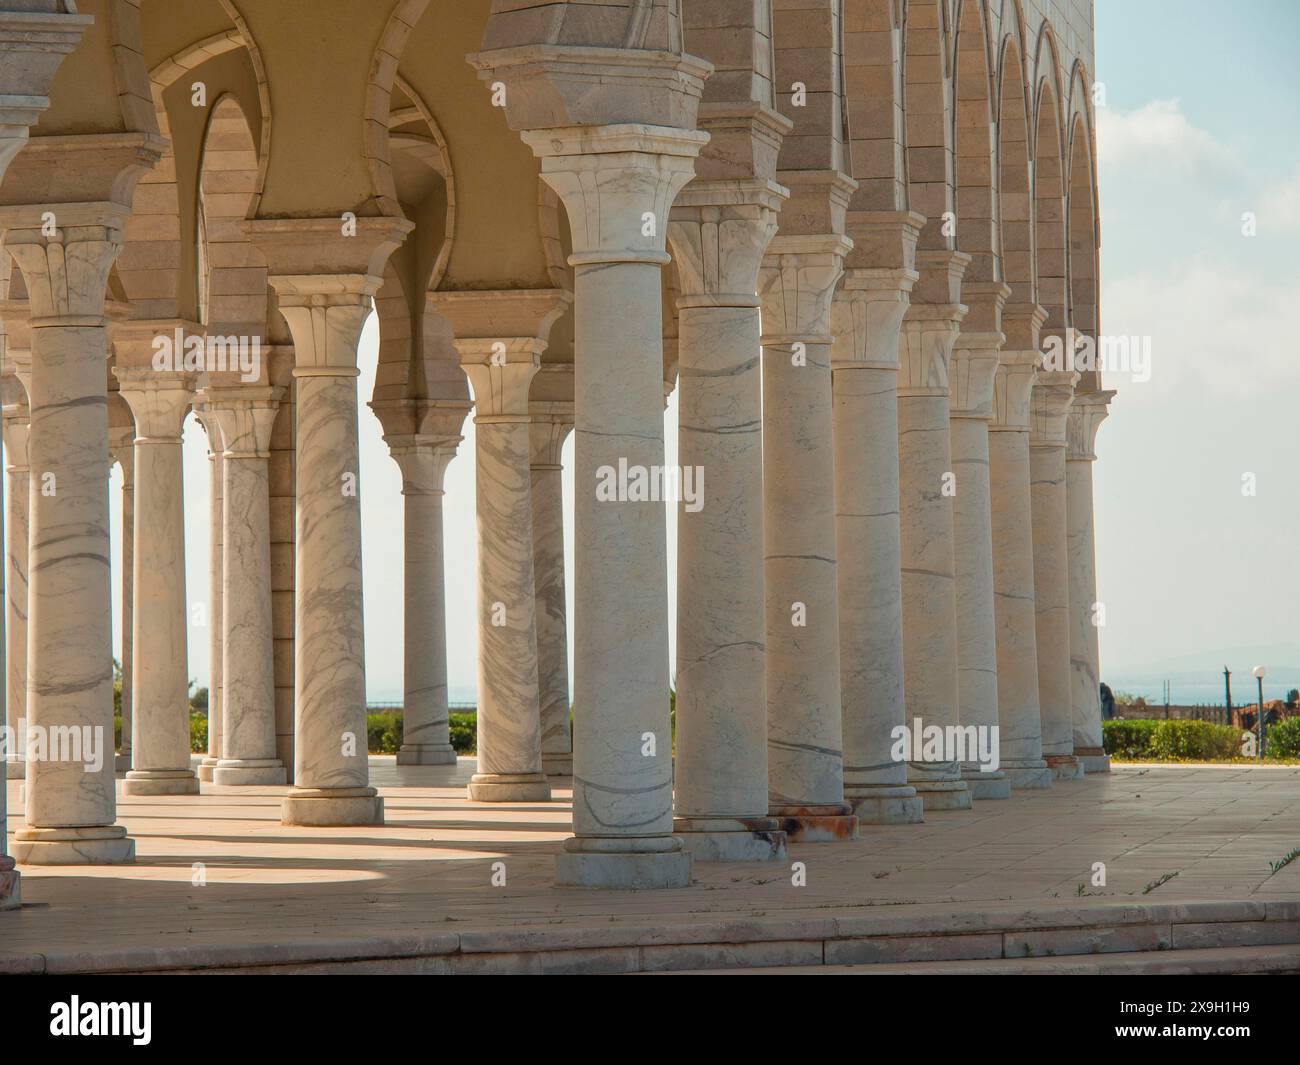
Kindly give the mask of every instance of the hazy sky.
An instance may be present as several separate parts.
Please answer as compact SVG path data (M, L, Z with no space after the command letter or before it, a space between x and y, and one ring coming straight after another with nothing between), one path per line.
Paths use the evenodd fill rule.
M1102 219L1102 332L1151 338L1154 365L1145 384L1114 374L1104 384L1120 391L1099 436L1096 482L1099 595L1107 610L1101 641L1103 676L1181 654L1295 641L1300 575L1295 553L1300 517L1297 451L1300 362L1290 316L1300 297L1295 247L1300 231L1300 70L1293 53L1300 34L1300 5L1291 0L1099 0L1097 7L1097 77L1105 84L1105 105L1097 109ZM363 408L360 437L369 698L399 700L402 687L402 505L397 467L387 455L377 420ZM453 699L473 694L476 656L473 425L447 475L445 506L449 671ZM186 434L189 603L207 601L207 467L204 436L190 418ZM208 631L190 624L190 674L205 685L208 674ZM377 353L377 331L372 317L361 346L360 394L369 398ZM676 460L676 408L671 404L665 419L669 463ZM1256 214L1257 236L1242 236L1244 212ZM1256 495L1242 495L1243 474L1255 474ZM670 573L676 516L669 508ZM572 509L572 482L566 473L566 512Z

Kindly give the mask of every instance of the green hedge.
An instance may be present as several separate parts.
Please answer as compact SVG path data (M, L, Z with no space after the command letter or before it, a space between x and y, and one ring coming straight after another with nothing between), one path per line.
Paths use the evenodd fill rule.
M1300 758L1300 715L1266 727L1265 734L1265 753L1267 758L1290 759Z
M1241 732L1234 727L1195 720L1153 720L1138 719L1103 721L1104 749L1118 759L1160 761L1224 761L1240 756Z
M367 715L368 751L373 754L396 754L403 742L403 714L399 711L386 711ZM472 713L461 713L453 712L449 715L450 727L450 742L458 754L474 754L476 750L476 715Z

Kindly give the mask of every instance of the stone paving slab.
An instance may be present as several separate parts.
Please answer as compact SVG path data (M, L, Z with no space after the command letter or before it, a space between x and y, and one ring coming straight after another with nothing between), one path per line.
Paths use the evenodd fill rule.
M1176 949L1283 945L1300 940L1300 860L1273 874L1268 865L1300 845L1300 767L1139 766L977 805L973 811L930 813L924 825L865 827L855 842L795 845L786 864L697 863L690 889L604 892L553 886L553 860L568 829L570 791L557 786L553 804L474 804L463 796L473 765L397 768L392 759L374 758L371 777L385 796L388 825L368 828L304 829L279 825L281 788L205 788L201 797L122 797L119 816L138 842L135 866L23 867L23 910L0 914L0 972L272 967L281 972L331 962L380 972L405 958L407 971L489 971L513 965L539 971L632 971L677 967L824 964L827 944L875 939L863 954L898 961L957 946L1000 957L1035 951L1158 950L1163 936ZM10 782L10 829L21 823L23 806L17 781ZM806 863L807 886L792 886L790 862ZM1092 864L1106 862L1107 886L1090 886ZM506 885L492 887L493 864L504 863Z

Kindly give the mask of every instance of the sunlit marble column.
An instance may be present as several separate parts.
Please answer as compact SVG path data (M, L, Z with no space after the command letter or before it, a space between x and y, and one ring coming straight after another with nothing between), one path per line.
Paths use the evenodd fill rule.
M1072 710L1074 753L1087 773L1110 772L1110 760L1104 749L1101 722L1098 627L1103 613L1097 599L1092 471L1097 431L1107 414L1114 391L1075 392L1067 423L1067 563L1069 570L1069 594Z
M949 362L966 307L958 301L962 276L970 256L949 251L923 251L916 254L920 276L903 322L898 393L901 552L906 716L915 753L923 753L916 731L933 725L945 729L958 724L956 593L952 496L946 487L952 475L949 416ZM972 796L956 761L940 758L911 759L908 777L928 809L970 809Z
M836 550L831 362L831 304L851 242L832 230L824 235L777 235L769 246L760 276L759 293L762 300L764 500L766 659L770 810L794 842L854 838L858 822L844 798ZM801 205L801 190L794 187L787 215ZM838 189L842 203L847 203L848 187Z
M961 297L969 309L954 348L950 376L950 415L953 482L953 538L956 585L959 724L977 728L980 747L1000 757L998 703L988 426L993 414L993 394L1000 349L1005 339L1001 329L1001 310L1012 289L1001 282L964 282ZM969 752L961 773L976 800L1009 798L1011 782L1002 769L990 769L978 762L977 751Z
M570 706L564 524L561 457L564 444L573 428L574 408L572 400L539 400L530 398L531 487L535 594L542 764L547 776L571 776L573 763ZM568 393L572 395L572 366L556 366L568 383ZM536 396L538 379L534 379L532 395Z
M446 615L444 575L443 486L445 472L462 439L461 428L469 406L463 401L396 400L370 403L383 424L390 453L401 471L404 508L404 672L403 743L396 756L398 765L456 764L457 755L450 741L447 672Z
M528 130L522 137L541 158L542 176L564 202L572 236L575 295L575 588L574 832L557 862L558 883L596 887L682 887L690 882L690 855L672 833L672 742L670 729L665 506L605 489L620 468L664 466L661 280L670 205L690 177L705 134L683 129L632 124Z
M135 359L123 364L123 350L151 347L156 323L132 323L121 326L114 341L120 364L115 369L122 394L131 407L136 422L135 459L136 482L134 560L132 764L123 784L123 794L144 795L198 793L199 780L190 766L190 753L182 452L182 424L193 399L194 374L157 371Z
M98 357L100 395L106 386L102 324L104 289L108 268L120 245L122 211L112 209L111 240L101 227L98 233L77 230L72 237L95 237L93 260L84 271L79 263L71 272L75 280L71 292L66 285L70 273L57 255L48 260L38 227L47 208L38 203L6 211L0 218L0 233L10 226L27 228L21 236L11 231L6 237L11 249L16 244L28 245L28 251L12 253L25 272L30 267L38 272L26 285L42 290L31 306L44 317L63 316L57 344L55 332L48 334L40 348L47 355L82 340L81 351L87 362L92 352ZM94 22L91 15L59 12L0 11L0 49L6 60L0 67L0 180L27 140L29 129L49 105L48 90L63 57L76 47L84 30ZM70 817L72 822L61 840L44 832L42 847L31 846L43 835L34 833L30 792L28 798L28 826L16 841L14 853L29 861L33 850L41 850L45 861L76 858L77 838L85 839L85 853L101 860L128 860L134 845L123 839L125 832L113 824L115 799L112 769L112 702L110 669L107 696L109 768L78 802L59 808L44 797L58 794L59 783L71 783L80 766L66 765L45 777L39 817L50 818L49 825ZM103 726L102 689L92 680L85 689L41 706L45 724L69 723L84 713ZM20 876L7 849L7 789L0 778L0 909L17 908L21 903ZM65 546L43 552L42 560L51 566L68 559L66 553L87 545L69 541ZM39 394L47 397L57 376L89 384L88 377L46 370ZM91 322L80 323L93 332L77 337L68 334L69 316L84 311ZM80 428L80 435L88 440L107 425L91 412ZM106 660L111 663L111 604L105 599L108 628L104 647ZM50 595L61 584L63 574L42 581L42 595ZM99 221L94 214L86 216L75 206L62 221ZM89 458L78 464L73 483L84 487ZM54 511L68 519L78 502L70 498ZM94 602L94 584L84 591L83 607ZM47 530L55 513L46 507L42 516ZM51 662L43 645L40 657L42 672ZM37 393L28 385L30 408L35 413ZM40 179L27 185L38 200ZM93 565L94 554L79 561L85 569ZM66 448L74 442L78 434L59 440ZM106 537L101 549L106 569L108 548ZM67 412L59 412L59 423L70 421ZM47 458L54 456L54 448L39 452ZM84 666L73 675L86 679ZM98 539L92 524L88 540ZM97 269L103 257L108 257L102 271ZM124 182L127 197L133 182ZM105 846L95 840L117 840ZM72 620L65 609L64 624Z
M832 387L840 660L844 754L845 796L862 824L916 823L923 819L923 803L907 780L907 762L893 758L894 730L904 722L897 404L900 329L917 275L911 266L923 217L905 212L849 212L847 227L854 246L847 263L892 262L901 266L849 265L833 302Z
M1073 753L1073 715L1071 689L1069 594L1067 551L1066 422L1078 374L1075 370L1039 370L1031 395L1030 461L1035 601L1035 628L1043 754L1057 779L1081 778L1084 769Z
M784 857L786 840L778 820L768 815L768 736L764 647L762 385L758 276L785 191L773 181L705 181L697 178L676 198L669 229L678 282L679 461L683 488L678 506L675 829L698 860L758 861Z
M131 769L131 706L133 686L133 667L132 640L133 636L134 512L134 450L135 430L129 405L117 394L122 412L132 424L113 425L113 396L110 392L110 418L109 439L110 461L118 466L121 474L120 523L121 566L117 578L120 591L121 691L120 696L121 718L121 748L116 757L116 772L125 773Z
M223 603L224 507L224 488L223 447L219 420L207 408L201 395L195 406L196 417L205 430L208 439L209 483L209 600L206 620L209 636L208 750L197 771L201 781L211 782L222 751L223 666L225 641Z
M0 226L9 226L4 245L20 266L30 294L32 339L30 464L32 481L29 570L28 725L82 738L82 757L47 758L27 764L26 826L16 833L13 854L18 861L36 864L126 863L134 858L135 843L116 822L113 762L112 643L108 514L105 290L109 272L121 245L122 205L95 203L65 205L59 212L58 240L42 234L39 208L8 208L0 213ZM99 757L85 759L91 745Z
M287 771L276 755L275 687L272 624L268 466L271 432L283 390L275 387L235 386L205 389L205 406L218 423L222 447L223 495L222 595L223 657L221 716L221 757L212 774L216 785L284 785Z
M1042 360L1037 348L1044 311L1036 305L1016 304L1004 307L1002 323L1007 340L1001 352L994 387L994 414L989 429L991 516L999 712L1003 769L1014 789L1051 787L1053 775L1043 758L1034 615L1034 577L1029 445L1030 399L1036 368Z
M570 295L559 289L438 293L428 304L451 323L462 367L474 393L478 550L478 644L477 769L468 787L469 798L479 801L546 801L551 789L542 770L536 636L528 395L553 323L568 305Z
M25 387L17 374L6 374L0 382L3 393L3 436L6 455L6 506L7 520L3 543L5 569L3 580L5 611L3 626L6 673L4 719L10 728L11 746L6 757L6 779L22 779L25 774L25 754L17 739L27 716L28 555L29 547L30 473L28 462L30 419ZM14 352L7 352L7 362L12 362Z

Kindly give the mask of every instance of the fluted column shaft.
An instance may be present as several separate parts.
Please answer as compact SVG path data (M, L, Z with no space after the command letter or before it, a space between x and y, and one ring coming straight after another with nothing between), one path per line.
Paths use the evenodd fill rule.
M223 641L221 757L212 774L217 785L272 785L286 783L286 771L276 753L275 688L271 592L268 463L271 433L282 390L278 388L236 387L206 390L206 406L219 424L223 451Z
M534 571L542 764L547 776L570 776L572 772L572 746L568 660L568 635L561 453L566 439L573 428L573 403L530 402L531 484Z
M785 855L785 838L776 819L769 817L766 684L764 670L762 378L758 276L784 191L772 182L696 181L678 197L669 230L680 288L678 300L679 449L682 483L693 488L678 501L675 829L698 860L767 860Z
M113 761L112 649L108 509L105 475L107 456L106 336L105 295L108 273L120 247L123 210L99 205L74 205L61 211L60 241L45 237L37 226L8 229L5 245L22 270L31 297L32 365L29 392L31 414L30 465L35 487L31 495L27 714L29 727L81 737L83 758L46 756L27 765L26 827L17 831L13 854L21 863L50 864L132 861L136 847L116 818ZM98 760L86 761L88 744L97 747Z
M1071 694L1069 595L1067 557L1067 512L1065 426L1077 371L1039 371L1031 398L1030 464L1035 600L1035 635L1038 658L1039 695L1044 757L1058 779L1072 779L1083 775L1082 767L1073 754L1073 715Z
M843 720L845 796L861 822L874 824L915 823L922 819L922 803L907 779L906 763L893 757L895 730L904 723L904 687L899 500L899 443L897 416L900 328L917 274L909 269L855 267L848 269L833 306L834 337L832 387L840 661ZM886 220L892 232L908 231L895 215ZM913 243L919 222L909 219Z
M909 762L909 778L928 809L969 809L972 797L951 750L938 757L925 757L924 730L933 726L945 731L960 723L957 680L956 592L952 496L945 488L953 474L949 417L949 380L951 352L967 307L955 301L967 256L941 251L917 253L921 277L903 324L898 402L900 481L900 511L905 702L913 752L924 755Z
M4 412L4 441L7 458L5 472L7 479L7 539L2 541L5 557L4 591L6 603L4 623L4 639L6 668L5 717L12 738L19 736L20 724L27 718L28 570L30 495L30 469L28 463L30 419L26 405L6 405ZM6 776L10 779L21 779L25 774L25 755L15 740L14 745L7 753Z
M1104 749L1101 720L1098 628L1101 618L1097 595L1092 469L1096 458L1095 437L1115 392L1076 392L1067 421L1067 563L1069 571L1069 593L1072 713L1074 752L1086 772L1109 772L1110 760Z
M988 426L993 414L993 393L1000 348L1005 339L1000 327L1001 308L1011 290L1000 282L969 282L963 285L963 301L970 307L955 345L950 380L950 423L953 479L953 537L956 586L957 652L959 718L963 729L976 728L976 750L968 750L961 771L975 799L1009 798L1010 780L1002 770L981 762L980 751L1000 756Z
M124 793L145 795L198 793L198 778L190 767L186 602L181 427L193 395L193 375L164 374L119 366L116 371L123 395L132 408L137 428L134 457L136 481L134 559L132 765L123 784Z
M848 838L856 834L856 819L844 799L834 489L830 309L850 241L834 234L822 236L776 236L769 247L760 277L763 318L763 511L770 809L794 841Z
M707 135L680 129L632 124L528 131L522 136L542 159L542 177L564 201L572 235L575 296L575 450L575 622L574 831L556 865L559 883L600 887L669 887L690 883L690 856L672 834L672 741L670 727L665 514L663 504L623 491L604 492L621 466L649 469L664 465L661 279L670 204L693 174L694 159Z

